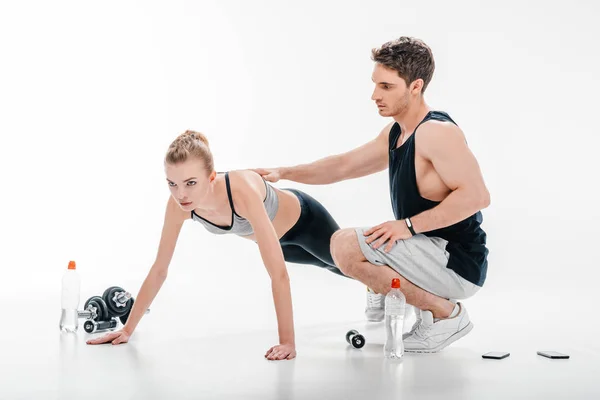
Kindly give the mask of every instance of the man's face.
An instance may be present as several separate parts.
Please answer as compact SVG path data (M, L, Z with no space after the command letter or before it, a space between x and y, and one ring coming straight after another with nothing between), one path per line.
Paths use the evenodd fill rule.
M410 92L404 80L399 76L397 71L386 67L376 62L372 76L375 87L371 98L375 101L380 115L386 117L392 117L404 114L409 107L410 99Z

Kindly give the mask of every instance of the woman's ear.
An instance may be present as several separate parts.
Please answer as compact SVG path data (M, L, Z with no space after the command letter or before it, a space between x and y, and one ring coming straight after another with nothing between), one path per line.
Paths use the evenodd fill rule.
M217 175L216 171L212 171L212 172L209 176L209 182L212 183L215 179Z

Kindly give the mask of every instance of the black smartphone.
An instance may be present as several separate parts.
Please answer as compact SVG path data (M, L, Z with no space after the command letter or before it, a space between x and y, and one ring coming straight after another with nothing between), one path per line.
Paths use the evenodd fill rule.
M538 351L537 354L548 358L555 359L569 359L570 356L565 354L560 353L555 351Z
M507 352L489 352L483 355L482 354L482 358L491 359L503 359L509 356L511 354Z

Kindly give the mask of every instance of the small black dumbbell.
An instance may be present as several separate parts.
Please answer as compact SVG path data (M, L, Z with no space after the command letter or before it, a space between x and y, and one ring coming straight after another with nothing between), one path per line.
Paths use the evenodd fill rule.
M112 319L108 321L103 321L97 322L93 320L86 320L84 324L84 328L85 332L89 333L93 333L93 332L116 328L117 324L117 319Z
M86 301L84 307L84 311L79 312L79 317L82 317L94 320L95 321L107 321L111 319L111 316L105 302L101 297L97 296L93 296Z
M365 344L365 340L364 336L358 333L359 332L355 330L351 330L346 333L346 341L353 346L353 347L358 349L362 348Z
M130 293L125 291L119 287L116 286L106 289L102 297L104 299L110 314L114 317L118 317L123 325L125 325L135 302L134 298L132 297ZM151 309L146 309L145 314L149 313Z
M121 317L128 314L131 309L133 304L133 300L131 294L120 287L116 286L112 286L105 290L102 297L107 307L111 317Z

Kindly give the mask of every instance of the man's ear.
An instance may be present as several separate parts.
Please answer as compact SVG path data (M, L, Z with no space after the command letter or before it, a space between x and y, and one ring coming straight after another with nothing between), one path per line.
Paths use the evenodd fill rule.
M410 90L411 94L417 95L421 93L424 85L424 83L423 79L419 78L412 82L410 86Z

